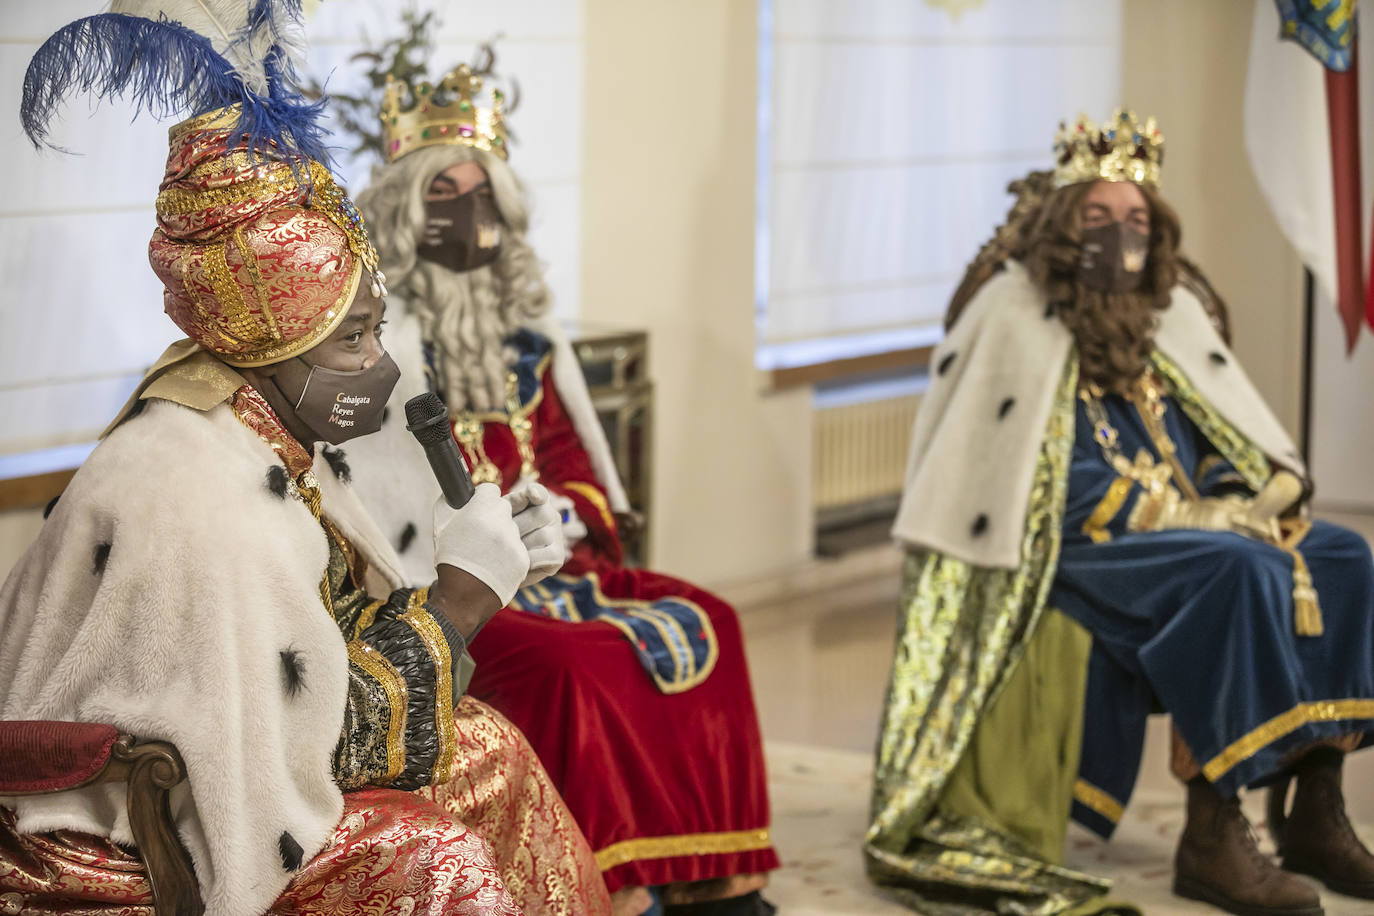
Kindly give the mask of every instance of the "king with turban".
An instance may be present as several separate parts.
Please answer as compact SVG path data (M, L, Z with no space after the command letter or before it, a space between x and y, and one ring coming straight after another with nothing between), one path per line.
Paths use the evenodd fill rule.
M173 127L148 256L165 289L164 309L187 339L171 344L54 506L37 539L0 589L0 713L5 719L97 722L177 746L189 777L172 795L172 812L209 914L418 912L464 914L608 914L610 899L586 842L527 741L506 718L465 694L474 667L467 647L483 623L521 587L537 581L562 562L561 529L547 492L532 486L508 497L484 486L461 509L433 505L436 572L408 588L400 560L349 487L349 468L330 446L376 431L400 372L380 343L386 285L361 219L324 164L310 104L290 94L288 48L272 41L293 33L296 5L262 1L224 43L148 9L89 17L58 32L36 55L25 86L25 123L37 140L57 98L73 82L105 92L127 91L192 116ZM99 786L0 800L0 900L22 912L148 912L150 884L131 842L122 786Z

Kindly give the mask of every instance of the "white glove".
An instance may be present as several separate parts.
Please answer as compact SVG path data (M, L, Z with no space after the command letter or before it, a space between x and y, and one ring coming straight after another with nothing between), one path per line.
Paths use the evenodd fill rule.
M567 551L563 535L561 518L547 489L534 481L521 481L506 495L524 546L528 553L528 572L520 587L535 583L558 571L567 560Z
M454 510L441 497L436 501L433 513L435 556L436 564L446 564L465 571L483 582L500 600L503 606L509 603L530 570L530 556L524 544L510 505L501 495L499 488L494 483L482 483L477 486L471 500L460 509Z
M1305 491L1303 481L1290 471L1280 470L1273 474L1267 484L1251 501L1252 510L1256 517L1264 520L1277 519L1300 501Z
M552 504L562 519L562 528L565 542L570 556L573 545L582 540L588 536L588 529L577 513L574 501L565 495L551 494Z

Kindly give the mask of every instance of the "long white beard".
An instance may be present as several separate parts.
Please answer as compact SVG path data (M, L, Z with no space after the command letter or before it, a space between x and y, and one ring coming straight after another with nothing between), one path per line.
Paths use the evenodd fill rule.
M507 376L518 355L505 341L531 317L520 313L501 295L501 283L492 265L460 273L420 260L406 282L409 307L419 320L425 342L432 348L439 391L451 411L482 412L505 409Z

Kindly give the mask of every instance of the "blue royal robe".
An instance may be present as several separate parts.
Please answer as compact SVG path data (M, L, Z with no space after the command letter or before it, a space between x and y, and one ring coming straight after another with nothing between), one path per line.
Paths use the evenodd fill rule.
M1138 774L1149 714L1163 707L1209 779L1226 795L1276 777L1294 751L1318 739L1362 732L1368 737L1374 721L1374 561L1364 537L1338 526L1316 521L1298 546L1319 597L1324 630L1321 636L1297 636L1294 625L1294 558L1283 549L1240 534L1199 530L1131 531L1127 522L1145 490L1138 481L1123 482L1094 439L1094 424L1079 399L1061 551L1050 604L1080 622L1093 636L1085 705L1083 741L1072 817L1101 836L1110 836L1131 794ZM1244 487L1242 479L1170 397L1165 397L1163 422L1180 463L1202 498ZM1101 399L1124 456L1132 460L1143 450L1152 463L1163 461L1133 403L1111 394Z

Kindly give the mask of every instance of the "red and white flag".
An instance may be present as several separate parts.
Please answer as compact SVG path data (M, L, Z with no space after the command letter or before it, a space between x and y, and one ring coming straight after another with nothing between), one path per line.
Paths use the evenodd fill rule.
M1244 109L1246 151L1262 191L1281 228L1313 275L1324 298L1336 302L1342 316L1348 353L1356 344L1361 323L1374 324L1374 292L1367 283L1371 218L1374 205L1374 84L1360 73L1358 22L1374 23L1374 0L1256 0ZM1366 66L1365 73L1374 74L1374 66Z

